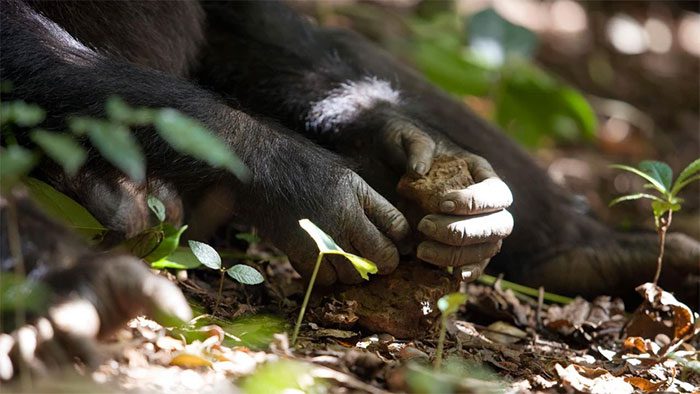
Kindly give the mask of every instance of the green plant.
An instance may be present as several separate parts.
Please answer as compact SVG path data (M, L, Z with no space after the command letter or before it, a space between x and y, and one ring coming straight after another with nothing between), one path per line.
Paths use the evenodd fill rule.
M217 298L213 313L215 314L218 308L222 295L224 276L226 274L233 279L243 284L252 285L262 283L264 280L263 276L254 268L244 264L238 264L229 268L223 267L221 257L217 251L211 246L201 242L190 240L189 243L190 248L196 258L205 266L211 269L220 271L220 280L217 294Z
M438 300L437 305L441 313L440 329L434 364L435 370L439 370L442 364L444 344L446 333L447 320L449 316L458 311L459 307L465 303L468 297L466 294L456 292L445 295Z
M696 159L682 170L674 182L672 169L665 163L657 161L642 161L637 168L625 165L615 164L610 167L633 173L648 182L643 186L652 193L636 193L622 196L610 201L610 207L620 202L643 199L650 199L655 226L659 239L659 252L657 260L657 266L653 281L653 285L657 284L662 268L666 234L671 223L673 212L680 210L683 200L677 196L687 185L700 179L700 159Z
M538 44L536 34L526 28L515 25L504 19L494 9L484 9L465 20L452 11L440 11L430 16L415 17L406 21L413 34L404 47L408 55L427 78L447 91L460 96L475 96L489 99L493 104L492 119L519 141L528 147L537 147L551 140L569 142L590 139L595 136L597 125L595 113L584 97L574 89L562 83L536 65L532 60Z
M374 274L379 271L375 263L359 256L346 252L334 242L332 238L325 233L308 219L303 219L299 221L300 226L310 235L317 245L319 252L313 272L308 284L304 299L294 328L291 343L295 344L301 325L313 288L320 265L325 255L340 255L347 258L363 279L368 280L369 278L368 274Z

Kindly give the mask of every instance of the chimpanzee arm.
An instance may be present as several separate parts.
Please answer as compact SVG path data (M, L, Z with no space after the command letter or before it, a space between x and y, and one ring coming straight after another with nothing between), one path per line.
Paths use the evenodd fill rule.
M402 215L353 172L344 167L334 155L279 127L261 122L220 102L216 97L192 84L174 77L113 59L87 48L54 23L20 2L4 2L0 25L3 55L0 61L0 71L3 77L13 82L12 97L36 103L47 110L49 126L57 127L70 115L102 115L105 101L110 95L120 96L131 105L154 107L172 107L198 120L215 133L244 161L251 173L249 183L239 182L224 171L212 168L204 162L179 154L148 128L134 130L147 157L148 175L170 183L180 190L197 189L212 183L230 184L234 191L236 212L242 219L255 226L285 251L303 274L311 273L316 252L312 242L298 229L297 220L307 217L330 233L345 247L374 260L383 273L391 271L399 261L395 244L407 235L408 227ZM355 281L357 275L348 272L347 262L332 266L325 264L319 278L326 285L336 280ZM93 158L92 169L100 165Z
M422 242L418 248L418 257L436 264L458 266L486 260L499 250L501 239L509 235L513 225L512 217L504 209L513 201L509 189L498 177L487 161L456 145L447 137L419 120L392 76L382 72L385 68L373 69L376 65L360 51L348 52L332 31L316 27L278 2L213 2L204 3L209 29L206 35L207 42L199 75L200 80L211 88L231 96L258 112L278 117L287 125L316 138L338 150L361 146L361 155L378 157L401 172L424 174L429 171L434 155L458 155L469 163L469 171L478 184L462 190L451 190L438 196L437 217L427 218L423 228L437 228L435 232L423 232L434 241ZM482 214L494 214L488 221L477 223L470 219ZM442 235L453 232L461 240L457 242ZM373 166L368 172L377 172Z

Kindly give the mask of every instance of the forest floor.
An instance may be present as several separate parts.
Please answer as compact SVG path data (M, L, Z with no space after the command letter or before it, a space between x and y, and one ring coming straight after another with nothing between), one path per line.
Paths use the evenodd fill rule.
M626 314L622 301L602 296L590 302L577 297L565 306L503 288L499 280L492 285L470 284L463 286L470 299L448 323L443 365L438 371L432 367L436 352L437 330L419 339L397 339L388 334L366 333L352 325L352 312L341 307L328 309L328 305L343 306L339 300L318 299L308 311L296 346L290 346L288 334L303 295L303 283L288 264L270 254L260 268L265 274L265 284L248 287L226 280L221 300L217 300L217 276L204 271L191 271L189 278L178 278L198 317L185 327L167 328L141 316L100 346L109 357L94 371L88 372L79 366L63 379L51 378L33 382L33 392L193 392L205 393L344 392L384 393L389 392L511 392L515 393L550 392L619 393L671 391L692 393L700 391L700 365L697 315L670 295L650 286L639 289L649 301L646 310ZM329 319L351 324L328 324L328 313L342 316ZM216 317L202 313L205 307L211 311L218 302ZM251 247L247 253L266 253L264 248Z

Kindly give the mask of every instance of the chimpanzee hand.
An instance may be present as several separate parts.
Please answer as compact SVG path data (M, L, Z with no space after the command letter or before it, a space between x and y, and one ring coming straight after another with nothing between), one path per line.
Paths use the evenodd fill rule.
M334 185L323 185L319 195L321 200L318 208L306 212L308 218L326 232L346 251L366 258L376 263L380 274L387 274L395 270L399 262L398 248L406 242L410 232L408 223L402 214L382 196L370 187L361 177L351 170L344 169ZM310 277L314 267L318 251L307 235L295 223L282 233L278 227L277 234L271 237L276 245L286 253L295 269L304 277ZM317 279L319 284L329 285L337 281L347 284L359 283L363 280L349 262L340 256L327 256L328 261L321 264ZM315 193L308 189L306 198Z
M127 256L94 257L65 269L60 269L47 275L45 282L51 292L51 299L45 315L35 320L33 324L22 326L10 334L0 334L0 379L10 379L19 363L25 364L30 372L41 374L57 368L63 367L77 357L90 367L96 367L100 357L96 349L95 339L106 336L132 318L144 313L164 324L170 324L191 319L191 311L183 295L177 287L165 279L151 273L142 262Z
M496 174L489 163L481 157L461 149L445 137L436 132L428 132L416 122L400 115L380 111L372 121L379 128L372 145L378 157L387 157L391 166L416 175L425 175L430 168L434 157L448 155L464 159L468 164L468 171L476 183L460 190L449 190L432 199L434 205L418 225L418 230L429 239L419 243L417 254L420 259L439 266L463 267L463 278L472 280L479 276L488 262L500 249L502 240L512 232L513 218L506 209L512 202L512 195L508 187Z

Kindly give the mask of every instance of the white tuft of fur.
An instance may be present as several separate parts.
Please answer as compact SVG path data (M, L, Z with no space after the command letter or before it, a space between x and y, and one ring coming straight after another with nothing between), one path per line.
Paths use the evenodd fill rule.
M366 77L360 80L343 82L339 87L332 90L322 99L313 104L307 116L307 128L324 132L333 132L343 125L354 120L361 111L371 108L377 104L383 102L398 104L400 100L400 95L398 91L394 90L388 82L374 77Z
M55 22L38 13L32 13L29 15L46 29L50 40L49 44L55 53L68 62L80 65L87 65L88 57L80 56L65 50L67 48L84 54L88 54L93 56L97 54L78 40Z

